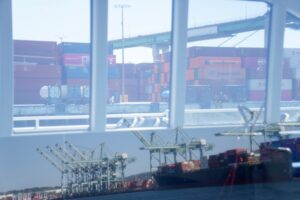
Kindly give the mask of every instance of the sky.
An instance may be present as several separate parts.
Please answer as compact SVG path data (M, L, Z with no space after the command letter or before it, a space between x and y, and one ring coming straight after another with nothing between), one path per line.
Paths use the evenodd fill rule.
M13 35L14 39L38 40L43 40L73 42L90 42L90 0L29 0L25 1L21 0L13 0ZM125 4L130 6L124 9L124 33L125 37L131 37L169 31L171 30L171 8L172 0L153 0L149 1L133 0L109 0L109 12L108 35L109 40L117 39L121 39L121 9L116 7L116 5ZM241 20L262 15L266 13L269 9L268 5L264 3L233 0L190 0L189 7L188 27L193 27L232 21ZM125 49L125 62L136 63L153 62L151 48L140 47ZM236 47L263 47L264 43L264 34L262 30L254 34L246 40ZM285 47L295 47L300 46L300 40L293 40L298 34L297 32L288 30L285 43ZM239 34L226 42L223 46L233 46L253 32ZM208 46L217 46L229 38L216 39L198 42L197 45ZM121 50L115 50L114 54L117 54L117 62L121 62Z
M89 18L90 12L90 0L30 0L26 1L18 0L13 0L13 36L15 39L38 40L64 41L69 42L89 42L90 38L90 22ZM109 12L108 35L109 40L121 38L121 9L115 6L123 3L131 6L124 9L124 33L125 37L129 37L169 31L171 30L171 0L153 0L149 1L131 0L109 0ZM222 1L218 0L191 0L189 7L189 27L192 27L223 22L243 19L263 15L269 8L263 3L243 2L232 0L226 0ZM142 47L125 49L125 61L133 63L148 62L152 62L152 53L151 49ZM259 32L242 45L249 46L253 45L253 41L255 41L255 46L263 46L262 38ZM212 45L220 40L204 41L201 45ZM114 52L117 56L117 61L121 63L121 51L117 50ZM235 41L229 41L226 46L233 45ZM235 40L239 40L245 36L237 36Z
M13 0L13 35L14 39L36 40L64 42L89 42L89 38L90 24L89 20L90 10L89 0ZM10 190L36 186L59 185L60 174L34 150L38 147L44 147L48 144L54 144L63 142L63 136L41 136L39 137L21 137L0 139L0 192ZM154 33L169 31L171 30L171 0L109 0L109 29L108 31L109 39L117 39L121 37L121 11L113 5L120 4L129 4L131 8L127 8L124 12L124 19L125 37L129 37ZM189 15L189 27L192 27L242 19L263 15L269 8L263 3L227 0L190 0ZM107 142L111 150L122 152L126 152L137 157L137 161L127 173L132 174L148 170L148 154L137 149L142 145L132 134L120 134L94 135L83 135L67 136L67 139L76 144L81 146L94 147L103 142ZM151 49L140 47L125 50L125 62L152 62ZM224 150L228 148L246 144L244 139L238 141L230 139L223 143L222 147L218 146L218 139L203 134L203 136L216 143L217 147L216 150ZM263 47L264 41L263 39L264 35L263 31L259 31L239 46L254 46ZM300 47L300 40L294 39L299 37L299 32L293 31L286 31L285 47ZM197 45L210 46L215 46L224 42L226 38L204 41L196 43ZM251 33L242 33L224 44L224 46L233 46ZM114 51L117 56L117 61L120 62L120 51Z

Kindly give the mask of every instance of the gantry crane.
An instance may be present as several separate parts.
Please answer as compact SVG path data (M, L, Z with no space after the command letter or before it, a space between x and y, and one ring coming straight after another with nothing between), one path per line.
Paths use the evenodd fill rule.
M124 172L127 163L130 164L130 159L128 159L128 155L123 153L116 153L112 155L104 155L104 143L100 144L97 148L87 151L83 151L70 142L66 141L63 148L61 145L57 144L53 147L49 145L45 148L49 151L47 153L39 148L37 150L40 154L56 168L57 168L62 175L62 193L70 197L75 197L84 193L99 193L112 190L123 190L125 176Z
M142 133L137 130L133 130L131 131L141 142L144 146L141 149L149 151L150 155L150 172L153 172L159 166L163 164L167 164L169 155L173 156L171 162L176 163L181 159L186 160L192 160L194 159L192 155L195 150L199 151L200 160L203 164L205 168L207 164L207 160L204 156L204 151L212 150L212 145L206 143L206 141L202 139L196 140L192 140L187 136L178 127L175 131L175 141L171 144L158 139L155 132L150 133L150 141L145 138ZM118 123L119 127L123 124L130 128L134 127L141 123L138 121L142 121L145 119L136 117L130 122L126 119L121 119ZM164 159L164 162L162 162L162 155ZM179 138L181 138L181 142L179 142ZM153 162L156 161L156 164Z

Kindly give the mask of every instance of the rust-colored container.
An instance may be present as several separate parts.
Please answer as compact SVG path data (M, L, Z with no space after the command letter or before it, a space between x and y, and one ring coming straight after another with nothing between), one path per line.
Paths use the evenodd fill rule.
M225 67L236 68L240 68L241 66L241 61L240 57L203 57L203 66L208 67Z
M45 65L25 64L15 64L14 70L15 76L15 77L20 78L54 78L61 79L62 74L61 69L62 68L58 65Z
M62 59L63 65L67 66L80 67L86 67L90 65L90 58L89 54L81 54L67 53L62 55Z
M189 68L186 72L186 80L190 81L194 80L194 70L190 69Z
M42 86L49 85L53 85L51 86L57 85L61 85L61 81L60 79L52 78L45 78L41 77L39 78L15 78L15 90L18 91L34 90L38 90L37 91L38 94L40 89Z
M14 93L14 104L40 104L45 103L45 100L40 97L39 92L37 92L37 90L32 89L34 90L15 90Z
M59 53L58 50L57 44L56 42L48 41L42 41L22 40L14 40L14 54L17 55L27 55L34 56L53 57L57 57Z

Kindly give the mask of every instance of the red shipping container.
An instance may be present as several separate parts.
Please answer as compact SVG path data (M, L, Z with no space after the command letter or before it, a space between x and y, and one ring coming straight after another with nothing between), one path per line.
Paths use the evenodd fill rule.
M265 79L266 77L266 75L267 73L265 68L246 68L246 75L247 79Z
M125 81L125 85L128 85L137 87L139 84L138 85L139 81L140 80L134 79L126 79Z
M39 90L42 86L49 85L53 85L51 86L57 85L61 85L61 83L60 79L50 78L44 78L40 77L42 78L15 78L15 90L18 91L35 90Z
M225 155L228 163L238 163L248 161L246 160L247 154L247 149L241 148L236 148L238 149L234 149L226 151Z
M164 72L170 72L170 64L168 63L164 63L163 66L162 72L166 73Z
M61 78L61 67L58 65L50 66L52 65L21 65L17 64L19 65L15 65L14 69L15 77L22 78Z
M232 81L243 82L245 79L245 69L241 68L229 67L204 67L203 69L202 76L200 71L200 80L203 79L221 80Z
M138 101L139 97L139 95L138 91L136 87L129 86L125 88L125 91L128 96L128 100L129 102Z
M267 66L267 62L266 57L243 57L242 62L242 66L246 68L255 68L266 69Z
M240 48L240 56L243 57L266 57L267 55L267 48Z
M249 91L248 98L248 100L253 101L264 101L265 97L265 91Z
M154 92L156 93L160 91L160 85L156 84L154 86Z
M63 59L63 63L65 66L69 66L84 67L89 66L90 62L90 58L89 54L64 54L62 55Z
M120 90L121 86L121 84L119 80L109 80L108 83L108 88L111 90Z
M52 65L58 65L59 61L57 57L42 56L30 55L14 55L14 64L20 64L22 65L31 64Z
M286 101L291 101L293 99L292 96L292 91L290 90L286 91L281 91L281 100Z
M208 56L225 57L236 57L240 56L240 48L228 47L191 47L189 48L188 49L188 56L191 58L201 56Z
M195 57L190 59L189 60L189 68L199 68L204 66L204 58L202 57Z
M194 80L194 70L192 70L188 69L186 72L186 80Z
M40 104L45 103L45 100L40 97L39 91L35 90L15 90L14 93L14 104Z
M203 57L203 66L210 67L223 67L240 68L241 66L241 59L238 57Z
M21 40L20 40L14 40L14 54L17 55L34 55L54 57L57 57L58 53L58 47L56 42L42 41Z

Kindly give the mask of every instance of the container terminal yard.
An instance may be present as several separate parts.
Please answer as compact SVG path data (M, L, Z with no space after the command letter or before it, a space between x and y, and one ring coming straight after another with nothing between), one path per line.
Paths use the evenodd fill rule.
M84 126L88 124L89 103L89 83L90 71L89 44L79 43L61 43L42 41L32 41L14 40L15 50L14 60L15 72L15 96L14 115L15 127L36 127L49 124L49 120L67 121ZM186 71L186 102L187 116L191 125L210 122L210 120L201 120L205 116L222 112L229 113L228 118L229 123L241 121L236 105L241 104L258 109L265 97L266 71L266 51L262 48L209 47L195 47L188 48L188 67ZM122 64L116 64L116 58L113 54L109 54L107 109L108 126L107 128L114 128L117 121L125 114L146 113L138 116L149 118L148 113L159 113L149 116L155 121L159 116L160 120L159 126L164 126L163 118L167 118L169 97L170 77L170 53L166 52L159 55L161 59L153 63L131 64L125 63L125 95L122 95ZM298 77L300 68L300 49L285 49L283 68L283 77L281 81L282 90L281 96L283 112L288 113L290 121L299 121L299 116L294 108L298 107L300 103L300 77ZM223 115L214 115L213 123L220 122L224 121ZM117 115L122 112L122 116Z
M46 104L68 102L66 103L87 104L89 95L89 74L90 70L89 55L89 44L77 43L61 43L41 41L27 41L15 40L15 53L14 57L15 77L15 104ZM262 48L200 47L189 47L188 52L188 66L186 73L188 103L196 103L200 100L201 108L209 108L213 106L208 103L219 100L227 102L262 101L264 97L266 69L266 51ZM160 54L161 60L154 63L125 64L125 89L127 98L122 102L158 102L167 101L167 93L170 81L170 70L169 53ZM282 92L282 101L300 100L298 72L300 68L300 49L285 49L285 57L283 65ZM116 57L111 54L108 58L109 62L108 81L108 99L113 96L113 102L120 102L121 88L121 64L116 64Z

